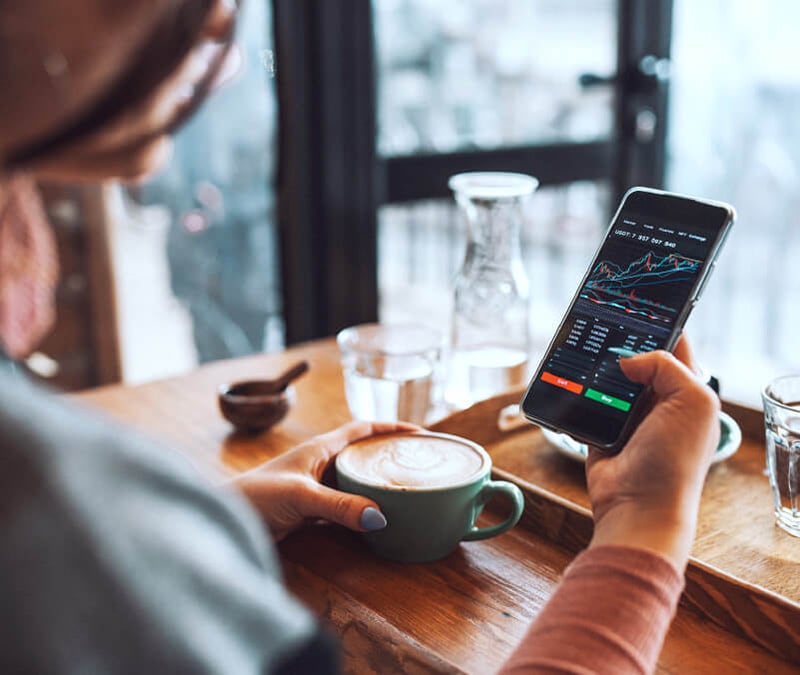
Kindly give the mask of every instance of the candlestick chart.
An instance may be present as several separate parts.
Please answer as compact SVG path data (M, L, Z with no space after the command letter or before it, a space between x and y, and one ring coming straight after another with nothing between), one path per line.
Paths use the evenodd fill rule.
M655 321L671 324L689 292L701 265L700 261L673 253L659 255L651 250L630 262L616 262L612 260L601 260L596 263L581 291L580 297L592 302Z

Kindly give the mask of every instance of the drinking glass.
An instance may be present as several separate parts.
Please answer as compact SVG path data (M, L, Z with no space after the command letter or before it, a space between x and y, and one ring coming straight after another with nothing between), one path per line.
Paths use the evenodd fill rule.
M800 374L779 377L767 385L762 394L764 410L766 441L767 469L774 499L776 522L779 527L796 536L800 536L800 504L798 503L800 491Z
M442 335L437 331L419 324L384 324L372 323L345 328L336 336L341 355L346 397L351 414L355 420L384 421L402 421L424 424L433 400L439 365L442 342Z

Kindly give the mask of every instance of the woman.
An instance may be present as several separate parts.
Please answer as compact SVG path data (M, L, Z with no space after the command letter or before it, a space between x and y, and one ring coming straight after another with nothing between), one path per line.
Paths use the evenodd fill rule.
M327 488L319 482L326 464L349 442L371 434L413 428L408 425L354 423L311 440L238 479L238 491L219 491L166 451L68 403L0 374L0 510L4 531L0 543L0 668L4 672L335 672L336 648L310 615L282 586L273 550L254 514L254 506L277 541L310 518L323 518L360 531L383 528L387 522L374 502ZM230 47L236 6L220 0L0 0L0 278L0 339L6 351L22 357L48 324L46 293L55 275L52 248L30 191L30 177L81 180L139 177L158 167L168 153L168 136L224 78L237 56ZM652 670L678 598L693 536L702 482L718 438L717 399L674 357L661 351L624 360L621 365L628 378L653 387L656 402L621 454L612 458L591 454L586 479L595 517L595 535L505 667L506 671L644 672ZM684 364L691 361L685 342L677 350Z

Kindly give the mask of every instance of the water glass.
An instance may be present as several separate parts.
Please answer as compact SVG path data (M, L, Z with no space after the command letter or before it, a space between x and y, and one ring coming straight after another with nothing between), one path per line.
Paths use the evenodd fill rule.
M794 536L800 536L800 437L800 375L788 375L776 379L766 386L762 394L764 409L766 440L767 468L775 506L776 524Z
M425 326L416 324L384 324L372 323L345 328L336 336L341 355L346 397L351 414L355 420L384 421L404 421L423 425L433 402L433 394L439 368L442 340L439 332Z

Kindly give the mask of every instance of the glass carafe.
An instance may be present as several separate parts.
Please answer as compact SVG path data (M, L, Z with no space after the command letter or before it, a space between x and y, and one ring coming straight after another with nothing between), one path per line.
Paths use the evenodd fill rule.
M521 260L520 233L524 202L538 185L537 179L523 174L499 172L472 172L454 175L449 182L468 227L468 242L463 265L456 278L445 396L449 406L459 409L527 382L529 352L529 283Z

